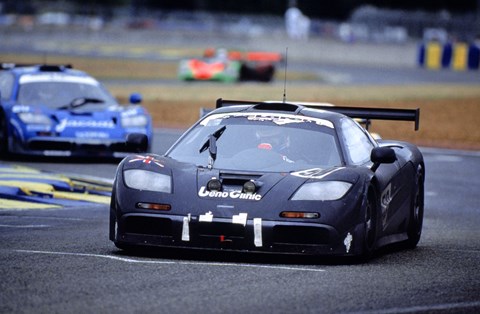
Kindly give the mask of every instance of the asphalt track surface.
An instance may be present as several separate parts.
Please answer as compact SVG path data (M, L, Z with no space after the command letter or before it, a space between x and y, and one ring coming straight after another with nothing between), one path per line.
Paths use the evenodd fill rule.
M125 255L108 240L108 204L94 202L43 209L21 208L0 209L0 313L82 313L89 312L112 313L250 313L262 311L279 313L480 313L480 231L480 198L478 194L480 183L480 153L422 148L426 162L426 204L423 234L417 249L405 251L393 246L381 251L367 264L355 264L348 261L271 255L232 254L173 251L150 251L135 255ZM400 61L396 67L349 64L340 64L320 57L316 68L333 84L358 84L455 82L478 84L480 76L475 72L460 73L445 71L430 72L413 66L414 53L411 49L396 56L385 53L383 57ZM18 166L41 170L43 174L55 173L71 178L79 175L112 181L117 161L37 160L22 159L1 162L9 166ZM162 153L181 133L177 130L156 130L153 152ZM3 39L27 43L31 42L17 36ZM310 68L309 61L300 61L294 66Z
M480 222L478 188L480 184L480 153L430 149L423 148L427 171L425 220L422 238L417 249L404 251L394 246L381 251L367 264L356 264L348 261L271 255L233 254L154 250L135 255L128 255L117 249L108 239L108 205L69 206L53 209L0 209L0 313L83 313L87 312L118 313L251 313L261 311L277 313L478 313L480 309L480 233L478 229ZM113 180L117 162L93 163L74 161L62 163L38 160L14 160L5 163L31 167L47 172L78 173ZM153 147L154 152L162 153L181 133L176 130L157 130Z

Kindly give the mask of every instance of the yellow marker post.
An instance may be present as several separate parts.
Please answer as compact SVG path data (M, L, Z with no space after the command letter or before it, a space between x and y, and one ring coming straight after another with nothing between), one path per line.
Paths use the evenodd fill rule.
M454 45L453 50L452 64L451 65L452 69L458 71L462 71L467 69L468 49L468 45L464 43L458 43Z
M426 67L426 68L435 70L441 68L442 44L441 46L440 43L436 42L431 42L426 45L425 61Z

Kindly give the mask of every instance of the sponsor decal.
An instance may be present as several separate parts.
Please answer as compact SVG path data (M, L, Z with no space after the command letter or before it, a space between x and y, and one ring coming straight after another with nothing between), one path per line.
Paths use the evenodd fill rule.
M246 213L240 213L237 215L233 215L232 218L232 223L235 224L239 224L245 226L246 226L248 214Z
M216 120L223 119L227 119L231 117L247 117L248 120L255 121L265 121L272 122L278 125L282 125L296 123L314 123L320 126L324 126L332 129L335 127L331 121L323 119L308 117L301 117L293 115L283 114L278 114L274 115L270 113L260 114L262 113L245 113L242 112L238 113L234 113L216 114L208 117L201 121L201 125L211 125L210 122L214 120L214 126L220 123Z
M138 108L128 108L121 112L121 116L124 117L128 117L135 116L141 113L139 109L138 111Z
M381 196L381 205L382 223L383 229L385 229L387 225L388 217L389 206L392 200L391 189L391 185L390 183L382 193Z
M25 126L27 127L26 128L27 132L49 132L51 128L49 125L33 125L29 124Z
M155 159L153 156L149 156L135 155L133 159L129 160L129 163L134 162L140 162L148 164L152 164L153 163L160 167L164 167L160 160Z
M102 120L98 121L94 120L74 120L62 119L58 125L56 127L56 132L61 132L65 130L65 128L69 127L78 128L105 128L112 129L116 126L112 120Z
M348 233L344 240L345 250L346 248L346 253L349 253L351 246L351 245L353 238L351 234L349 233Z
M262 195L255 193L252 194L248 193L243 193L240 191L208 191L205 186L202 186L199 191L198 194L199 197L224 198L236 199L247 200L253 200L257 201L261 200L262 196Z
M104 132L76 132L75 135L76 138L92 138L103 139L107 139L110 137L108 133Z
M204 214L199 216L199 222L212 222L213 220L213 215L211 211L208 212Z
M80 76L75 76L62 73L43 73L41 74L26 74L21 76L19 80L20 84L40 82L60 82L85 84L94 85L99 85L98 81L90 77Z
M28 106L18 105L16 105L12 107L12 111L13 113L17 113L30 112L30 107Z
M191 219L191 214L187 214L189 215L187 217L183 217L182 237L182 241L190 241L190 234L189 227L189 223Z
M254 243L256 247L261 247L263 246L262 233L262 218L255 218L253 219L254 229Z
M331 174L344 168L346 167L339 167L328 172L324 172L325 170L321 168L316 168L308 169L296 172L292 172L291 175L303 178L312 179L322 179Z

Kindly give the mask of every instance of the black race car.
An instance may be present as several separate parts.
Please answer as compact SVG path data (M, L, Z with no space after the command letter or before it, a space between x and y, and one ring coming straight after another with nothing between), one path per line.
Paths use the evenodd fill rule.
M127 157L118 166L111 200L109 237L120 249L131 249L140 246L149 246L278 253L370 257L372 252L380 247L396 242L401 242L412 248L416 247L421 235L424 207L424 190L425 168L422 154L416 146L404 142L374 139L355 119L379 119L415 121L415 130L419 124L419 110L334 107L323 107L281 102L230 101L218 99L216 109L199 120L162 156L153 154L138 154ZM132 147L146 146L143 135L129 137Z

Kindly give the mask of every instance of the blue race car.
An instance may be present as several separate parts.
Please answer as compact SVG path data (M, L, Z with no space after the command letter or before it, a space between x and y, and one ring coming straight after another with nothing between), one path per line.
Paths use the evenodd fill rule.
M130 97L130 106L121 106L102 84L84 72L74 69L69 65L33 65L1 64L0 69L0 157L12 154L47 156L76 156L81 157L94 156L119 158L125 156L136 148L125 145L128 134L137 133L145 134L150 142L152 137L152 123L150 114L140 105L141 95L133 93Z

